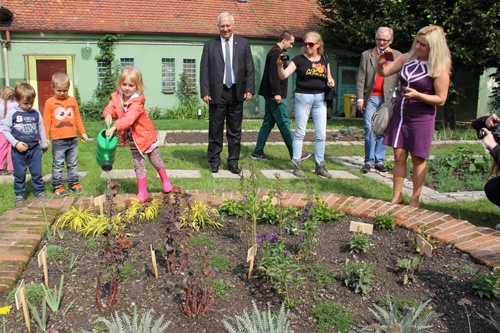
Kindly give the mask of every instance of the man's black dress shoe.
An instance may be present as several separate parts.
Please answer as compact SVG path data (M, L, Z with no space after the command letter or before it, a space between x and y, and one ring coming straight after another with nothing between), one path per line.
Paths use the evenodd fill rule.
M228 167L228 169L231 173L236 174L240 174L241 172L241 171L237 165L232 165Z
M214 173L218 173L219 169L219 165L210 165L211 172Z

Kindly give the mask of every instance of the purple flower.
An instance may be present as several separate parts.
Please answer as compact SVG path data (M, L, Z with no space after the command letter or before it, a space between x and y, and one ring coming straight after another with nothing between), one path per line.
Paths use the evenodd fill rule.
M291 256L290 255L290 253L289 252L285 250L284 252L284 256L287 257Z

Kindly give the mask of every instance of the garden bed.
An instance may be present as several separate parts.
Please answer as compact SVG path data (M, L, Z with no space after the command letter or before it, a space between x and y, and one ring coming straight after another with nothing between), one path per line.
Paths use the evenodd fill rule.
M99 308L96 304L96 287L99 262L99 240L87 239L69 229L57 232L49 239L44 239L40 245L57 245L67 251L59 260L49 262L50 286L58 285L60 277L64 273L64 295L59 311L54 313L49 309L48 327L56 327L59 332L80 332L97 327L93 322L100 317L109 318L114 312L132 314L135 306L140 314L152 310L154 319L162 315L172 322L168 329L171 333L200 332L224 332L223 320L251 309L252 299L262 311L268 305L277 312L284 299L256 266L252 278L248 280L247 246L243 219L231 217L223 217L221 228L204 228L197 232L191 231L188 239L191 268L205 254L217 268L205 272L216 281L211 308L201 317L188 317L185 312L186 287L189 275L187 267L180 273L169 273L160 251L156 251L160 278L155 279L150 253L150 246L158 250L165 240L165 220L169 215L162 214L152 222L133 225L127 234L131 235L132 246L117 294L117 303L111 308ZM367 308L373 308L373 303L382 304L388 295L397 300L405 299L420 302L431 299L430 307L444 316L434 320L432 332L469 333L469 321L475 333L492 332L491 327L477 315L491 313L490 300L475 296L472 283L478 271L488 273L489 269L472 261L468 255L448 245L438 244L432 258L425 258L420 272L415 272L415 280L408 285L403 285L402 274L398 267L398 259L417 257L413 240L416 234L401 228L392 231L374 230L367 253L350 253L348 244L353 233L349 231L351 220L372 223L371 219L342 216L335 221L321 222L317 230L317 241L308 259L294 252L298 236L284 236L291 255L297 254L294 263L302 268L298 276L305 278L293 295L297 305L289 311L293 332L316 332L318 321L312 312L319 302L334 302L346 308L358 325L367 325L373 322L373 317ZM375 270L371 280L371 291L366 294L356 293L343 283L346 264L359 261L370 263ZM27 283L43 283L44 279L35 254L20 277ZM20 332L19 328L24 327L22 311L13 311L8 317L8 328L14 332ZM278 227L260 223L257 227L258 234L275 232ZM464 297L470 304L462 306ZM257 253L257 263L261 253L260 249Z

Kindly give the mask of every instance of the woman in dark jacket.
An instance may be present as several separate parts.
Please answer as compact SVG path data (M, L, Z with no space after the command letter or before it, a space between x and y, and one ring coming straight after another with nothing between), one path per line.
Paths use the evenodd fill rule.
M489 179L485 185L484 190L487 197L491 202L500 207L500 177L498 177L500 165L500 145L498 144L500 141L500 119L495 113L491 116L486 116L479 118L472 123L473 128L478 132L478 135L482 140L485 147L489 152L493 159L493 164L489 174L491 175L495 172L496 177Z

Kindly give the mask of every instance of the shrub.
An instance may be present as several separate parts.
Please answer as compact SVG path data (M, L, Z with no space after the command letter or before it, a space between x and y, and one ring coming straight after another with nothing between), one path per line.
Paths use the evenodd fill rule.
M201 200L197 199L194 202L184 209L181 219L181 226L183 227L190 226L193 230L198 231L202 228L210 226L217 228L221 227L221 224L217 220L219 217L219 213L217 209L211 208Z
M373 269L372 265L363 261L356 261L351 264L347 258L344 276L344 282L349 288L354 289L354 293L359 293L368 294L372 288L371 284L372 280Z
M317 327L317 332L329 332L333 329L335 329L335 332L346 333L350 333L354 324L354 320L352 315L347 308L343 307L343 306L333 302L321 302L316 304L315 308L312 311L312 313L316 318L318 322Z

